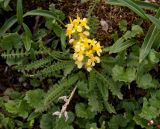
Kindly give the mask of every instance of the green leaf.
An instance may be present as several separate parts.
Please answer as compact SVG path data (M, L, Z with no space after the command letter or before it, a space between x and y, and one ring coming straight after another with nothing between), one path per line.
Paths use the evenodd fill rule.
M27 101L22 100L19 102L18 109L18 114L25 119L26 118L28 117L29 111L30 110L29 105L25 102Z
M6 104L5 102L5 107L8 112L10 113L17 114L25 119L26 118L28 117L28 113L30 109L28 106L29 105L25 102L27 101L22 100L18 101L20 100L9 100Z
M153 49L149 52L148 58L149 60L152 64L155 64L159 62L159 53L157 52Z
M122 81L131 83L134 79L135 81L136 75L136 69L134 68L127 68L125 71L123 67L116 65L115 66L112 70L112 76L114 80Z
M98 75L98 78L103 81L104 84L106 88L109 88L112 93L112 95L114 95L118 97L120 99L124 98L123 97L122 93L120 91L120 87L121 89L120 85L117 85L115 81L112 80L114 79L112 79L107 76L102 75L102 74L95 70L96 75ZM93 82L94 85L94 77L92 82ZM99 85L98 83L97 85Z
M33 10L31 11L30 11L24 14L24 17L29 16L41 16L49 18L52 18L54 21L54 19L58 21L59 23L63 24L61 20L60 18L59 20L59 16L58 16L54 13L52 11L44 10Z
M61 37L61 34L63 31L62 27L55 22L53 22L53 25L52 23L54 33L59 37Z
M122 51L133 45L135 42L135 40L130 40L133 38L137 35L142 34L143 32L142 28L138 25L133 25L131 31L128 31L120 38L109 48L109 53L117 53Z
M97 123L87 123L86 125L86 129L100 129L97 127Z
M149 125L145 124L148 122L146 120L142 118L138 115L135 115L133 118L133 120L137 123L135 124L142 126L140 127L145 128Z
M12 98L14 100L15 99L22 98L22 94L19 92L11 88L7 88L4 93L5 96L9 96L11 100Z
M125 31L127 30L127 21L125 20L123 20L119 22L119 26L120 30L124 32Z
M15 124L12 118L8 117L7 117L3 119L2 122L5 128L8 129L15 129Z
M67 79L62 79L60 82L59 80L59 84L56 84L53 86L54 87L49 90L51 91L48 91L48 93L45 99L45 103L49 102L50 101L55 101L55 99L57 99L61 94L62 96L61 92L62 93L68 89L75 83L76 83L77 79L78 81L78 76L76 75L72 76L71 77Z
M5 102L5 107L8 112L16 114L18 113L18 101L9 100L6 104Z
M53 124L54 126L55 122L52 115L47 114L43 114L41 119L40 122L40 128L43 129L53 129Z
M32 10L24 14L24 16L41 16L55 19L55 18L54 14L50 11L46 10Z
M126 110L124 111L131 112L135 111L137 106L139 103L135 100L131 101L133 100L124 101L126 100L122 101L122 108L124 108Z
M150 9L155 11L155 10L159 9L159 5L153 3L142 1L136 1L134 0L135 3L140 7L146 9ZM125 6L125 5L117 0L107 0L108 4L121 6Z
M17 17L15 16L10 17L8 20L6 20L4 25L0 28L0 38L9 28L10 30L10 26L11 28L17 21Z
M17 48L20 42L20 36L16 33L6 33L3 37L1 41L0 39L0 47L6 50L11 50L14 46L16 49L16 46Z
M146 15L144 11L134 2L131 0L117 0L129 8L143 18L146 19Z
M154 88L156 88L158 85L158 81L151 78L153 77L149 74L146 74L142 75L139 79L138 83L138 87L145 89Z
M159 9L159 5L154 3L143 1L136 1L134 0L135 3L140 7L146 9L150 9L154 11L157 11Z
M8 3L12 0L4 0L4 8L8 8L6 7L10 4Z
M73 129L73 126L71 124L73 123L70 123L70 119L69 122L67 119L67 122L63 116L62 118L58 119L56 119L56 123L54 127L54 129ZM68 115L69 119L71 117L73 118L73 114L72 113L72 117L70 112L69 111Z
M65 69L64 70L64 76L66 76L70 74L73 70L75 66L75 64L71 64L73 65L66 65Z
M17 0L17 12L16 16L17 14L17 19L20 25L21 24L22 26L23 20L23 9L22 0Z
M32 38L32 34L31 31L28 26L24 23L23 22L23 27L26 34L29 38Z
M155 24L155 25L159 30L160 28L160 19L150 15L147 15L148 19L154 24ZM159 10L160 12L160 9Z
M26 34L25 32L22 37L22 40L24 44L26 51L29 51L31 47L31 40Z
M91 91L93 92L88 95L89 96L88 99L88 104L90 107L92 112L101 112L103 108L103 105L97 94L98 93Z
M64 52L66 49L66 36L64 30L61 32L60 38L61 42L61 47Z
M24 33L22 39L23 42L26 50L29 51L31 47L31 42L32 34L29 28L26 24L23 23L23 27L25 32Z
M87 83L86 83L83 81L78 81L77 84L78 91L78 95L79 95L84 98L88 98L88 97L89 93L88 95L89 91L88 87Z
M44 91L40 89L35 89L37 90L31 90L27 91L25 98L25 99L27 102L27 104L28 102L30 106L36 109L37 108L41 107L43 104L43 100L45 95Z
M120 99L122 100L123 98L123 94L121 92L121 86L112 79L110 78L108 79L110 84L109 88L112 93L112 95L116 96Z
M119 129L120 127L124 127L122 128L126 127L128 122L127 123L127 119L125 119L123 115L119 114L118 115L114 115L110 120L108 124L109 124L109 129Z
M157 32L156 28L153 24L149 29L146 36L145 37L144 41L140 50L139 62L142 62L148 54L151 49L152 46L156 37L157 33Z
M154 119L160 115L158 114L160 114L158 109L155 107L149 105L147 100L145 97L144 99L142 111L139 115L141 117L147 120L151 120Z
M117 40L114 44L115 45L111 46L110 51L110 53L117 53L122 51L126 49L136 43L134 42L136 41L129 41L131 40L125 41L125 42L121 40Z
M144 41L140 50L139 62L142 62L148 54L149 53L151 49L153 44L157 38L158 36L159 38L159 30L156 29L158 28L154 25L151 25L151 26L148 31L146 36L145 37ZM160 9L159 9L156 15L157 18L160 18Z
M75 111L77 116L81 118L90 119L94 117L95 116L95 112L91 112L89 108L87 107L88 106L83 103L78 103L77 105L76 103Z
M62 21L65 19L65 15L63 11L55 8L55 4L51 4L49 6L49 10L53 13L55 14L53 15L57 16L55 17Z
M106 103L106 107L108 112L111 113L116 113L116 111L112 104L109 104L107 101Z
M27 121L31 121L40 116L42 114L35 112L33 112L28 116Z
M158 33L156 38L155 39L153 44L153 48L156 50L159 49L160 45L160 35L159 37L160 33L160 29L159 32L156 33Z

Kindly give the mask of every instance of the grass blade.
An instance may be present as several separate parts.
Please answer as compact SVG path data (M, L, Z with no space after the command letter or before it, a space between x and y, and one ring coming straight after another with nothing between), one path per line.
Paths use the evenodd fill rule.
M132 40L133 41L129 40L125 41L126 42L122 41L122 43L120 40L120 43L118 39L118 43L117 41L114 45L113 43L113 46L111 46L109 53L117 53L122 51L126 49L134 44L136 43Z
M149 15L147 15L148 19L153 23L155 24L158 29L160 29L160 19L157 18L153 16Z
M144 9L142 9L135 3L131 0L117 0L120 2L125 5L133 11L140 16L145 19L147 18L145 12L142 10Z
M150 9L154 11L154 10L158 10L159 9L159 5L155 4L142 1L135 1L136 4L140 7L146 9Z
M5 0L4 2L4 6L6 9L9 4L9 2L12 0Z
M12 17L8 19L5 23L0 29L0 36L2 36L11 26L12 28L12 24L13 26L17 21L17 17L16 16L12 16Z
M158 27L154 25L152 25L149 29L147 34L145 38L141 48L140 51L139 62L142 62L148 54L151 49L153 44L157 38L158 36L159 38L159 32L160 30L156 28ZM160 18L160 9L159 9L156 15L156 18Z
M41 16L49 18L52 18L58 21L59 23L63 24L61 20L57 17L56 16L55 14L50 11L46 10L33 10L31 11L30 11L24 14L24 17L29 16Z
M134 1L136 0L132 1L137 4L140 8L149 9L153 10L154 11L158 9L159 9L159 5L155 4L142 1ZM125 5L117 0L107 0L107 3L113 5L121 6L125 6Z
M25 32L24 31L23 38L22 39L26 50L29 51L31 47L31 42L32 34L29 28L26 24L23 23L23 27Z
M17 0L17 15L16 13L18 22L20 24L24 23L23 22L23 9L22 0Z
M153 48L157 50L158 48L159 50L160 44L160 36L159 37L158 35L160 35L160 30L159 31L157 34L157 37L156 38L153 44Z

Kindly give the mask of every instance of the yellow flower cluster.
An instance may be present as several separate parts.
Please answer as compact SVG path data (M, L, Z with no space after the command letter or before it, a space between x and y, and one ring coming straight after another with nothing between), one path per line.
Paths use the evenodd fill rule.
M95 63L100 63L100 58L99 58L102 52L102 47L99 42L98 42L94 39L90 39L88 38L89 34L88 30L90 29L88 25L87 24L87 19L85 18L81 19L78 15L76 20L75 18L72 22L72 20L70 17L70 24L67 24L66 26L67 28L66 32L66 36L69 36L69 42L73 47L74 51L73 58L75 60L75 64L76 64L78 68L82 68L84 66L89 72L91 71L93 66L95 66Z

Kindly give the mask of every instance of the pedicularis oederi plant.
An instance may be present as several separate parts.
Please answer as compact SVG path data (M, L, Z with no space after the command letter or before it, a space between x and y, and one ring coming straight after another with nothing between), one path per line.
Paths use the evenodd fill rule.
M138 0L106 0L108 1L98 0L88 1L83 0L74 3L68 0L65 4L63 0L50 4L48 11L41 8L29 11L22 6L27 1L17 0L16 7L11 14L17 13L10 18L5 14L10 14L11 9L14 2L7 0L0 0L0 15L7 21L0 21L1 28L0 29L0 99L0 128L9 129L33 129L37 128L44 129L138 129L156 129L160 128L160 89L159 68L160 52L159 54L160 28L160 6L156 3L151 3ZM30 3L41 3L33 1ZM147 13L152 11L152 15ZM68 11L63 12L66 8ZM44 3L50 2L47 0Z

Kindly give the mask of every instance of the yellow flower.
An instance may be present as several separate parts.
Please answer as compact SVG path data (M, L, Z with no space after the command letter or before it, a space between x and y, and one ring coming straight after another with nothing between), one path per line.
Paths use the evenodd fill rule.
M96 51L97 54L99 57L102 52L102 45L101 47L99 42L95 44L92 49L95 51Z
M75 63L79 69L83 67L83 62L81 62L75 61Z
M66 25L67 29L66 32L66 36L69 36L70 39L71 36L75 31L73 27L74 27L73 24L68 24Z
M86 51L85 55L90 58L94 56L93 53L93 51L91 50L87 51Z
M68 37L71 38L71 35L75 33L77 30L77 32L81 32L85 29L89 29L89 26L87 24L87 19L85 18L81 19L77 14L77 19L74 19L73 22L71 18L69 18L70 20L70 24L68 24L66 25L67 29L66 32L66 36L70 36ZM84 33L88 35L88 33L86 32Z
M90 35L88 31L84 31L83 33L85 36L89 36Z
M69 42L69 43L73 43L75 40L74 39L70 39Z
M88 25L87 26L87 22L88 22L86 18L83 18L80 22L80 26L82 26L86 28L86 29L90 29Z
M86 68L89 73L92 69L92 67L86 67Z
M75 61L75 63L79 69L83 67L84 66L89 73L95 65L96 63L100 63L100 59L99 56L101 55L102 51L102 47L99 42L98 42L94 39L90 39L88 38L89 34L88 29L89 29L89 25L88 27L87 22L88 22L86 18L81 19L77 14L77 18L73 20L70 17L70 24L67 24L66 27L67 27L66 34L70 38L69 42L74 50L73 58Z

